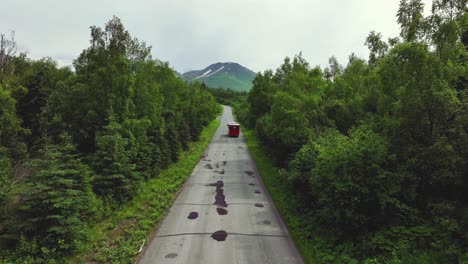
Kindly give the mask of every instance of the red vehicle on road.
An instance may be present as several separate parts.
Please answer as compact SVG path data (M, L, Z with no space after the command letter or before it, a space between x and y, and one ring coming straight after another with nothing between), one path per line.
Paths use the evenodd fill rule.
M231 137L239 137L240 131L240 125L236 122L231 122L227 125L229 130L228 135Z

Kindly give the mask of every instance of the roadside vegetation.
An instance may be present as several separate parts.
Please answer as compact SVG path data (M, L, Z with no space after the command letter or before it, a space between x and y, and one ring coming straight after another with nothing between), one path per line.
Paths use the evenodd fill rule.
M335 57L331 57L327 68L312 67L300 54L291 59L287 57L277 71L267 70L255 77L253 88L245 101L236 107L236 115L249 130L245 130L251 150L259 164L259 168L297 243L308 263L468 263L468 131L468 17L466 0L434 0L430 16L423 16L423 3L419 0L401 0L397 17L401 30L400 36L385 41L379 33L372 31L365 41L371 53L367 61L352 54L346 66L340 65ZM279 169L269 168L265 153ZM257 146L257 137L261 145Z
M170 165L156 177L150 179L142 183L135 197L129 202L124 204L105 219L94 226L89 231L89 241L85 247L73 257L66 260L67 262L74 263L92 262L103 263L134 263L136 258L144 246L148 246L155 229L164 218L167 211L172 205L178 191L195 167L219 125L219 120L213 120L202 132L198 141L189 143L188 149L180 153L179 161Z
M52 59L32 60L17 52L14 35L2 35L0 54L0 262L15 263L60 263L74 255L84 252L94 252L95 261L120 260L127 262L136 255L135 247L164 215L174 193L180 185L202 148L209 134L200 134L221 110L209 91L197 84L185 84L166 63L150 57L151 47L131 36L118 18L114 17L103 28L92 26L90 44L73 63L74 71L69 68L59 68ZM146 204L143 199L157 199ZM207 133L215 128L212 122ZM170 167L177 162L177 167Z

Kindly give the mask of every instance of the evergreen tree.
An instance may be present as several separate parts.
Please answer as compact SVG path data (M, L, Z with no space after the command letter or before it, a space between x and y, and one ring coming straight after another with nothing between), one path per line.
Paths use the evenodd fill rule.
M135 165L130 163L129 157L130 153L127 149L128 143L128 139L123 138L121 134L122 126L118 124L112 111L109 111L109 124L105 126L103 131L98 133L96 140L97 151L94 155L94 167L96 174L93 185L95 191L98 195L111 197L120 202L127 200L133 195L137 187L140 176L135 170Z
M179 152L181 148L181 144L179 140L178 141L178 136L177 131L175 127L175 124L170 124L165 136L169 149L169 155L171 162L175 162L178 161L179 156Z
M165 137L158 132L154 134L153 138L153 142L156 147L157 145L157 149L153 150L153 156L155 157L155 161L157 161L153 169L158 175L161 170L162 170L168 167L171 162L170 146L169 146L168 142Z
M32 160L32 167L34 175L23 194L23 198L15 214L13 230L18 239L23 235L22 239L38 245L38 252L30 252L28 253L44 254L39 249L44 246L51 255L58 255L69 254L81 246L85 241L87 222L95 216L96 201L91 190L91 171L81 160L75 151L75 147L72 143L70 136L65 133L61 136L61 142L57 145L50 144L46 145L41 159Z
M151 123L147 117L140 120L138 119L129 119L125 120L122 128L123 136L128 140L128 144L127 148L129 151L129 162L135 164L135 170L147 179L151 176L153 166L154 162L152 155L152 148L156 146L149 141L148 134L148 130L150 129Z
M178 136L181 146L183 150L187 150L188 148L188 144L191 138L190 134L189 127L185 119L186 118L181 117L179 121L178 123L177 121L177 126Z

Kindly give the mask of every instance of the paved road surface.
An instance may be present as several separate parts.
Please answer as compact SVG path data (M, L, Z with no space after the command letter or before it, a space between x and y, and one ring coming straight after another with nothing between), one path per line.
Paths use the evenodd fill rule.
M231 138L227 136L227 123L234 120L230 107L224 107L221 123L202 158L183 187L170 211L157 231L150 244L145 250L137 263L155 263L159 264L170 263L187 264L185 263L216 264L245 263L281 263L290 264L303 262L291 240L286 229L259 176L254 162L248 150L243 135L238 138Z

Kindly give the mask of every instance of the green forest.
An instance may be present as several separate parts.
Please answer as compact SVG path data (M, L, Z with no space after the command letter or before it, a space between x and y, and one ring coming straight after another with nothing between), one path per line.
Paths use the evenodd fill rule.
M169 64L150 57L151 47L129 34L118 17L114 17L102 27L92 26L90 44L73 62L73 70L69 67L61 68L51 59L32 60L22 53L17 54L17 44L12 36L2 34L0 65L0 260L5 257L20 263L34 263L58 261L79 251L85 246L89 238L89 229L111 215L134 197L143 183L156 177L172 163L178 161L180 153L188 148L190 142L197 141L203 128L211 122L220 111L220 107L208 90L197 84L187 84L179 78Z
M292 58L286 57L276 70L266 70L256 75L251 92L207 88L204 83L187 83L167 63L151 57L151 46L129 34L119 18L114 17L102 27L90 26L90 45L74 60L73 67L59 67L57 62L49 58L35 60L20 52L13 35L1 34L0 43L0 263L132 263L143 238L147 238L172 204L173 196L193 168L186 164L179 172L166 172L178 162L188 160L196 164L200 156L183 154L196 142L208 142L207 127L213 131L217 128L213 121L221 110L220 104L232 105L254 157L258 151L251 146L258 141L260 149L274 165L262 170L267 161L257 158L259 170L306 263L468 263L468 0L434 0L427 14L422 0L401 0L396 18L400 28L400 35L385 40L379 31L372 31L362 42L369 50L369 58L361 58L352 53L346 65L341 65L333 55L327 67L312 66L300 53ZM142 189L153 195L141 198ZM123 246L126 240L132 240L131 247ZM100 240L106 236L118 241Z
M280 168L280 184L287 196L290 215L284 215L302 253L309 263L468 263L468 24L467 1L434 0L430 15L424 15L424 6L421 0L402 0L396 15L401 30L399 36L385 41L380 33L372 31L363 42L369 49L369 59L363 59L351 54L346 66L340 65L335 57L331 57L327 68L312 67L300 54L291 59L287 57L276 71L266 70L255 77L253 88L246 100L236 105L236 115L244 125L254 130L264 149Z

